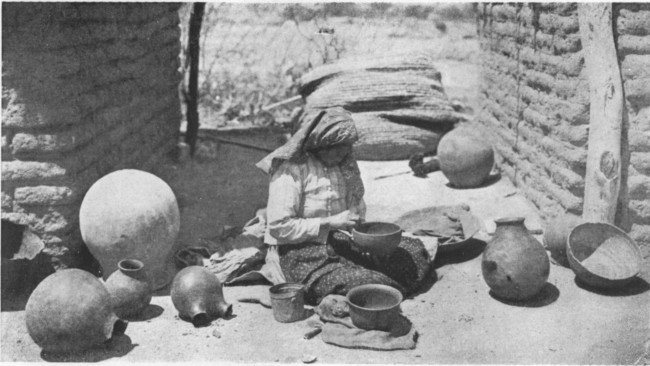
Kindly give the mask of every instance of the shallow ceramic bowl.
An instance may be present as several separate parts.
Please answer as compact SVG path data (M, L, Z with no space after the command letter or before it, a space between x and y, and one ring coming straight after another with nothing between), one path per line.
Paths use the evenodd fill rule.
M601 288L613 288L625 286L640 272L642 257L639 247L627 234L615 226L605 223L584 223L575 227L570 233L567 239L567 256L570 265L578 278L589 285Z
M352 238L358 249L373 255L382 256L389 256L398 246L401 240L402 234L402 230L400 226L392 223L380 222L366 222L358 226L352 230Z
M350 290L347 295L347 301L349 305L349 310L352 323L358 328L366 330L377 330L388 331L399 316L400 307L403 297L400 291L390 286L375 284L368 284L355 287Z

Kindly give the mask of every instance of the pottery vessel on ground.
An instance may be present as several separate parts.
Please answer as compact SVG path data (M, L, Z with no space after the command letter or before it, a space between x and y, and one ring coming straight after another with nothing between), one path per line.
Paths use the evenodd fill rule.
M143 171L128 169L111 173L103 177L93 184L86 194L80 208L80 228L82 237L92 255L98 260L102 268L104 279L117 270L118 262L126 257L142 261L147 270L154 289L158 289L168 284L173 275L173 267L170 257L170 252L178 234L180 226L180 217L176 198L170 187L162 180L154 175Z
M569 264L578 278L589 285L600 288L607 289L622 287L630 283L639 273L641 269L643 258L639 246L624 231L608 223L584 223L575 227L569 235L567 250Z
M497 226L494 238L488 244L482 257L482 271L484 279L496 297L508 300L525 300L539 293L549 277L550 265L549 259L543 246L528 231L524 224L524 218L504 218L495 221Z
M476 187L482 184L488 177L493 167L494 161L494 153L491 145L485 141L484 136L478 136L475 131L467 127L462 127L454 129L443 136L440 141L437 150L437 156L440 163L440 168L452 187L467 188Z
M171 288L171 299L181 318L189 320L196 326L202 326L210 323L210 321L218 317L228 317L232 312L232 306L225 301L223 294L222 286L216 275L205 268L200 266L189 266L178 272L173 281Z
M347 295L347 299L351 320L356 327L367 330L376 330L389 331L398 318L403 297L400 291L392 287L378 284L368 284L355 287L350 290Z
M78 269L63 269L49 276L40 283L30 296L25 309L25 316L28 333L34 341L38 345L45 351L54 352L63 352L80 351L102 343L111 338L114 331L123 331L126 323L120 323L111 306L110 295L100 280L89 273Z
M111 297L112 305L115 312L119 317L124 319L134 317L141 313L151 302L153 289L147 275L144 265L141 261L133 259L124 259L118 263L118 270L112 273L106 281L105 285Z
M545 227L543 237L543 243L547 250L551 253L551 257L555 259L559 263L568 267L567 255L566 250L568 237L572 229L582 222L582 218L576 215L565 213L567 214L561 214L548 221Z

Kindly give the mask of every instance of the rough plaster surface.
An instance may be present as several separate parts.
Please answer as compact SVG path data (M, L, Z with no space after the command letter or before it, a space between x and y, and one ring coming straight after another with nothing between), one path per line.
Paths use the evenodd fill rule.
M478 243L464 252L438 255L434 263L435 273L422 293L403 302L402 311L414 324L420 335L415 350L389 352L346 349L324 343L319 336L307 341L301 337L310 329L304 321L288 324L275 323L271 310L256 304L236 302L239 297L261 294L269 288L264 285L225 287L225 298L234 305L233 318L216 320L204 328L194 328L190 323L179 320L168 295L163 291L153 298L152 304L140 320L130 322L125 335L102 347L64 358L42 354L25 331L24 314L18 302L1 313L2 335L2 361L75 361L154 362L300 363L304 356L317 356L317 363L338 364L449 364L453 363L492 364L626 364L643 363L649 335L647 309L649 299L648 284L641 280L621 293L599 294L578 286L570 269L552 264L547 286L540 297L523 305L506 304L491 297L480 271L480 255L484 244ZM367 187L368 219L391 220L410 210L429 206L467 203L486 226L486 231L493 230L492 219L505 216L524 216L529 229L541 228L540 212L505 178L481 188L458 190L448 187L446 178L439 172L418 179L410 174L395 174L408 170L407 161L391 162L360 162L362 176ZM170 182L176 191L187 189L183 194L207 198L214 186L187 184L186 176L201 171L200 179L241 166L237 171L249 176L244 167L257 157L250 149L222 146L222 152L233 158L230 162L214 163L182 168ZM188 229L209 230L210 224L192 220L200 206L222 215L212 217L221 224L228 220L228 208L234 209L238 202L246 202L246 192L235 189L232 195L194 201L182 211L184 223L193 222ZM393 176L381 179L374 178L385 175ZM489 239L484 232L480 238Z
M43 239L46 245L45 252L58 267L84 265L83 246L78 230L78 209L84 194L94 181L113 170L136 167L149 171L161 157L175 147L181 118L177 86L181 79L179 71L180 34L177 4L131 3L7 3L2 8L2 219L28 226Z
M580 39L576 3L513 4L481 4L478 25L482 51L480 99L481 108L477 116L491 136L500 143L495 144L502 170L541 211L542 216L550 218L566 211L578 214L582 211L589 117L589 86L584 75L584 63ZM626 135L630 151L623 151L623 158L628 158L629 166L628 175L621 177L623 188L622 195L626 209L621 211L621 226L639 243L646 258L650 256L650 113L650 96L648 87L650 64L650 27L647 20L650 14L648 4L629 4L614 5L614 27L626 97Z

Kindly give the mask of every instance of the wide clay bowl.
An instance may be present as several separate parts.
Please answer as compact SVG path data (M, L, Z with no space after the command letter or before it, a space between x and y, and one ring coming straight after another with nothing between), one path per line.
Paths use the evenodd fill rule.
M369 284L355 287L350 290L347 295L347 301L349 305L349 310L352 323L358 328L366 330L377 330L388 331L399 316L400 307L403 297L400 291L390 286L377 284Z
M402 234L402 230L400 226L392 223L380 222L366 222L358 226L352 230L353 240L359 250L378 256L390 256L398 246L401 240Z
M615 226L605 223L584 223L577 226L572 230L567 239L567 256L571 267L579 279L591 286L602 288L613 288L625 286L640 272L642 257L639 247L627 234Z

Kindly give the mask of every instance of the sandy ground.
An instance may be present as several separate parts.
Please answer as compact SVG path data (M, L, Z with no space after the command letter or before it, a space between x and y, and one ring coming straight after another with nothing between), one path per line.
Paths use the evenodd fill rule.
M267 285L225 287L225 297L234 307L233 317L213 321L208 327L199 328L179 319L166 290L159 291L142 318L130 322L125 334L100 347L82 353L63 357L43 354L26 332L23 309L26 297L15 298L1 313L1 361L215 362L224 363L301 363L304 357L317 357L316 363L359 364L649 364L650 331L648 265L642 278L623 291L603 293L580 287L570 269L553 264L547 285L537 298L522 304L504 303L492 297L481 275L480 255L490 237L483 232L478 240L461 253L438 253L430 280L420 294L403 302L402 313L411 320L419 333L417 348L406 351L377 351L346 349L324 343L319 336L305 341L302 336L308 330L307 321L285 324L274 321L271 310L255 304L237 302L238 298L267 291ZM229 145L203 143L197 160L161 166L158 174L170 184L177 197L181 211L181 230L177 246L196 245L199 239L218 235L223 225L241 225L253 216L256 209L266 204L267 178L252 165L264 156L265 152ZM446 178L439 171L421 179L401 173L409 170L406 161L360 163L367 192L368 219L392 221L409 210L434 206L467 203L484 224L486 233L494 229L493 219L509 216L523 216L529 229L544 228L538 212L507 179L496 180L483 188L456 190L448 187ZM436 65L442 71L447 94L476 109L476 69L466 63L442 62ZM276 138L254 134L246 140L262 147L273 148L281 142Z
M480 257L486 242L478 240L463 252L438 254L434 263L435 270L427 286L419 295L405 300L402 305L403 314L411 320L419 333L417 348L405 351L380 351L348 349L324 343L319 336L307 341L301 337L309 329L305 320L289 324L278 323L273 318L271 310L256 304L236 302L239 297L267 292L267 285L225 287L225 297L234 307L233 317L213 321L208 327L199 328L179 319L168 295L163 291L156 296L140 320L131 321L125 334L100 347L79 354L62 357L43 354L26 333L23 310L2 311L2 361L54 361L171 362L300 363L304 357L317 357L316 363L394 364L505 363L530 364L630 364L647 362L648 329L648 283L640 279L627 289L616 293L598 293L580 286L569 268L553 265L547 285L537 299L521 304L504 303L492 297L481 276ZM368 219L391 220L412 209L466 202L485 225L485 232L493 229L492 219L507 216L524 216L530 230L543 227L536 209L504 178L482 188L458 190L448 187L446 178L439 171L421 179L405 173L381 179L375 177L406 171L407 161L390 162L360 162L362 173L367 187ZM231 197L221 197L208 186L198 183L183 195L195 197L195 202L181 194L183 220L189 220L194 228L204 227L205 234L215 225L200 221L199 207L218 212L220 204L245 197L258 198L258 193L231 191ZM197 181L209 175L210 169L237 169L226 164L208 162L180 168L176 180L192 174ZM234 220L235 212L221 215L220 220ZM230 184L226 177L213 184ZM239 174L255 174L239 167ZM217 217L204 218L216 223ZM479 237L489 239L484 231Z

